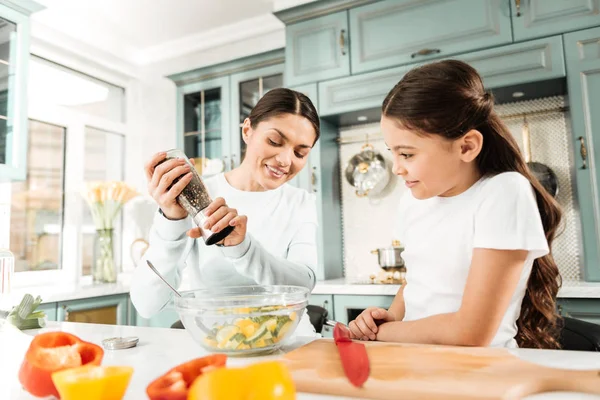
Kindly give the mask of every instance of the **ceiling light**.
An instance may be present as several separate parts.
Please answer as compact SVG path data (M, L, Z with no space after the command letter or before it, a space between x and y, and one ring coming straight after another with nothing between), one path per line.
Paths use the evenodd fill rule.
M358 116L357 119L359 122L363 122L368 120L367 116L361 115L362 116Z
M519 91L517 91L512 93L512 97L517 98L523 97L525 94L526 93Z

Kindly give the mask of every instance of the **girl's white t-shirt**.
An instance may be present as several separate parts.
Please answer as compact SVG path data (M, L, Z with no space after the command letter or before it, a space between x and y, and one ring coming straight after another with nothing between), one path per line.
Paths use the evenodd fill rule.
M482 178L465 192L453 197L435 197L419 201L408 191L401 201L397 229L397 234L405 249L402 255L407 267L407 284L404 290L404 298L406 310L404 320L415 320L438 314L456 312L460 308L474 249L481 248L529 251L517 286L497 333L491 343L492 347L516 347L517 322L534 260L547 254L549 250L534 192L530 182L522 175L516 172L506 172L495 176Z

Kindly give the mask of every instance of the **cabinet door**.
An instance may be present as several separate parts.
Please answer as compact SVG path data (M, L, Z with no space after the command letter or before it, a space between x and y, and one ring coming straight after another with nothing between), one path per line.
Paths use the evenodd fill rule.
M263 95L272 89L276 88L283 87L283 75L284 65L281 64L239 73L231 75L230 80L231 95L230 124L232 135L230 139L231 145L231 169L239 164L245 157L246 146L242 138L241 129L241 125L245 119L249 116L251 111Z
M373 296L345 295L334 295L334 301L335 317L336 321L346 324L353 320L365 309L369 307L380 307L388 309L392 303L394 296L377 295Z
M347 12L343 11L291 25L286 27L285 68L285 86L292 86L350 75L350 69L348 39L348 27Z
M328 312L328 319L334 320L333 295L311 294L309 298L309 304L319 306L325 308ZM321 333L323 337L333 337L333 329L328 326L323 326L323 329Z
M508 0L454 0L432 1L410 0L387 0L355 8L350 10L350 26L351 72L355 74L459 53L513 42Z
M26 179L28 126L27 115L27 93L26 84L28 72L29 48L29 17L0 4L0 156L0 181L13 180L22 180Z
M600 147L600 83L600 27L564 35L570 109L572 128L572 145L575 150L574 160L578 199L580 211L583 243L584 278L589 281L600 281L600 238L597 231L600 226L600 202L598 196L598 190L600 186L600 166L597 160Z
M204 175L212 175L231 168L230 156L231 152L230 105L230 95L229 76L186 85L178 88L177 99L177 147L185 152L188 157L197 158L196 167Z
M565 76L565 66L563 54L563 44L561 35L547 38L452 56L444 59L458 59L466 62L476 68L483 78L486 88L493 88L551 79ZM319 95L320 115L325 116L361 110L380 109L384 98L388 93L409 70L424 63L416 63L407 65L319 83Z
M318 154L320 150L319 140L314 146L309 155L308 161L305 166L289 183L294 186L304 189L311 193L314 193L314 183L319 165L319 160L320 158ZM304 94L309 98L317 110L319 112L318 103L317 83L314 83L290 88Z
M42 311L44 311L46 315L48 321L57 321L57 304L55 303L45 303L40 305L37 309L37 310Z
M569 317L600 325L600 299L558 299L558 305L560 316Z
M514 37L515 41L527 40L533 38L546 36L588 28L600 25L600 0L512 0L511 8Z
M127 315L128 305L128 295L116 295L114 296L107 296L85 299L62 302L58 302L57 313L57 320L62 321L121 325L127 325L128 321Z

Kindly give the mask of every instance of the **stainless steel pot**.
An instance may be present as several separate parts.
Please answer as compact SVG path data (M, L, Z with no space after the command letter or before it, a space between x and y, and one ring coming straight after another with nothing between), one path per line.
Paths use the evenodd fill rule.
M390 179L390 173L387 166L385 158L378 152L374 150L373 146L369 144L365 144L362 148L360 153L353 156L349 161L345 169L345 176L347 180L356 190L356 195L360 197L378 195L386 186Z
M385 270L390 270L399 268L404 267L405 263L401 256L401 252L405 249L401 246L399 241L393 241L391 247L375 249L370 252L378 255L378 262L381 268Z

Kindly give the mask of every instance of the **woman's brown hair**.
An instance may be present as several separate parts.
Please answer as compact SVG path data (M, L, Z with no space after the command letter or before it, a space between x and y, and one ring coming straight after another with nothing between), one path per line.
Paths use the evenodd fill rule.
M464 62L453 60L445 60L424 65L409 71L389 93L382 104L382 115L396 120L405 127L423 134L437 134L451 140L459 138L470 130L478 130L483 136L482 150L475 161L482 176L490 176L514 170L526 177L533 187L546 238L550 247L554 239L563 215L559 205L532 174L528 168L516 142L509 130L493 109L494 100L491 94L486 92L481 78L475 69ZM518 332L516 339L519 347L540 348L559 348L560 318L557 313L556 298L561 282L559 271L551 253L534 261L525 296L522 303L520 316L517 322Z
M316 137L314 144L320 138L320 122L318 114L311 100L305 95L292 89L284 88L276 88L267 92L257 103L253 108L249 116L251 126L254 130L259 123L273 117L279 116L285 114L299 115L307 119L312 125L315 131Z

